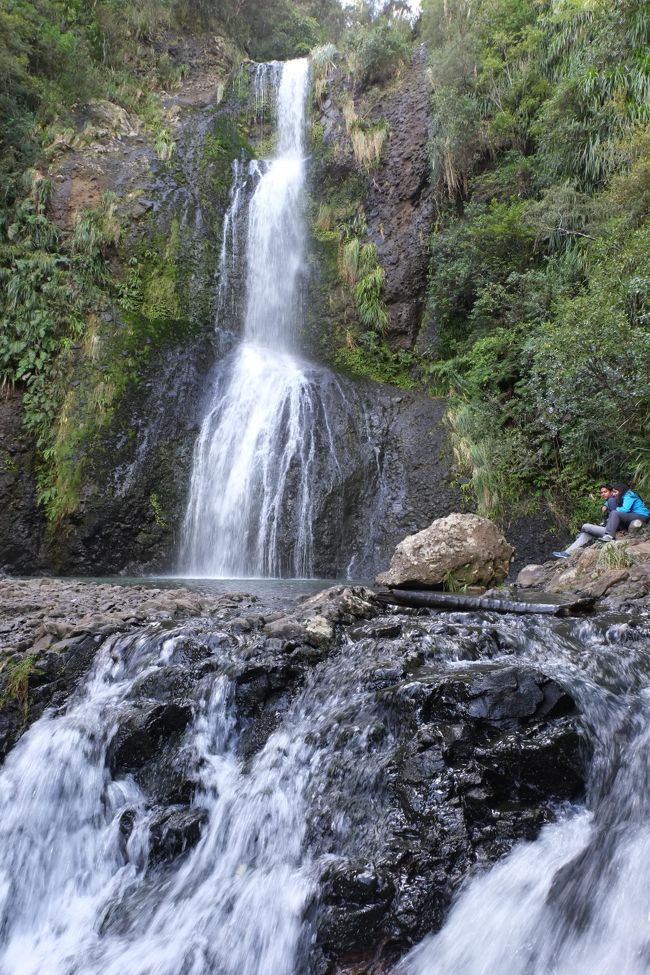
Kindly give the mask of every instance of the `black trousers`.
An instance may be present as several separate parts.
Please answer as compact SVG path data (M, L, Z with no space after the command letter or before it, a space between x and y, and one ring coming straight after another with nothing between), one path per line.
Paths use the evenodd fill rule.
M629 525L632 521L639 520L645 523L649 520L649 516L631 512L619 512L614 510L609 513L607 521L606 528L607 533L614 536L621 525L625 526Z

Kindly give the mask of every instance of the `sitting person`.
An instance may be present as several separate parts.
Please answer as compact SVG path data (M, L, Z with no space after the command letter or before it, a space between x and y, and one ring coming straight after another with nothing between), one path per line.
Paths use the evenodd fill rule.
M602 526L588 523L582 525L581 530L574 542L562 551L555 551L551 554L556 558L569 558L571 553L597 539L603 539L607 534L606 520L619 503L610 484L602 484L599 489L602 503L601 512L604 518Z
M619 483L614 485L612 490L617 504L609 513L606 524L606 534L602 538L606 541L613 541L620 526L628 526L637 521L647 523L650 517L650 511L641 498L624 483Z

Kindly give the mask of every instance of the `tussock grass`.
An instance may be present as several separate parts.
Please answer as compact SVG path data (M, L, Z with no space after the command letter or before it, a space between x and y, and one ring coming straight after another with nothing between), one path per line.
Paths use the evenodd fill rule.
M613 569L630 568L639 563L638 560L625 542L608 543L603 546L598 554L596 565L598 569Z
M453 455L459 470L469 474L471 489L476 500L478 513L485 516L493 515L500 510L506 488L498 471L495 467L493 461L494 450L493 445L489 439L476 440L473 410L470 404L462 404L458 408L448 411L446 418L450 428Z
M385 275L383 268L378 264L362 277L353 288L353 292L359 318L365 327L379 333L384 332L388 324L388 313L383 300L383 294Z
M355 159L359 165L370 171L378 168L384 146L388 137L388 123L383 119L373 125L369 125L359 120L353 123L349 129Z
M375 123L370 123L358 117L352 97L346 97L341 106L342 113L346 123L346 128L352 143L353 153L357 164L368 171L372 171L378 167L384 146L389 134L389 128L386 119L381 119Z
M335 60L338 54L336 46L332 43L328 43L315 48L312 50L310 55L312 70L313 87L316 100L320 102L323 98L328 86L329 81L334 71L335 65Z

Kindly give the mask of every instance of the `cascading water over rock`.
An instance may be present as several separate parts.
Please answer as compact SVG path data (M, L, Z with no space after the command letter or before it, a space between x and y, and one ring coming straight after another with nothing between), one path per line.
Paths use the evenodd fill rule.
M181 563L185 573L229 577L260 576L312 576L315 564L314 523L319 509L342 481L342 440L346 447L346 464L356 452L367 467L374 459L359 398L329 371L308 363L296 352L305 267L305 234L302 210L305 176L304 119L308 79L308 60L301 59L284 64L257 65L252 79L258 103L265 104L270 88L277 86L278 148L273 160L252 160L246 172L240 163L235 166L230 208L225 219L219 275L219 326L238 313L236 291L230 279L243 259L247 267L245 316L241 343L220 365L212 398L196 444L189 500L184 524ZM341 550L338 563L344 567L353 553ZM240 246L240 234L246 225L246 248Z
M136 685L163 673L178 657L176 641L144 638L106 644L87 686L62 718L44 717L8 762L0 782L0 805L6 811L0 829L0 910L5 945L0 954L0 971L26 975L91 975L173 975L195 973L274 975L291 972L303 924L302 914L311 890L309 872L300 861L305 822L302 800L303 777L296 773L294 750L304 753L304 730L281 735L261 759L260 774L244 776L232 748L236 741L228 680L216 679L199 703L186 758L196 773L197 805L213 809L210 828L204 831L201 847L181 871L154 886L142 882L154 822L144 794L130 776L114 782L104 765L116 722L129 717L129 699ZM131 828L127 839L123 831L127 818ZM113 762L121 757L114 747Z
M241 635L241 618L108 638L98 651L92 672L64 707L46 712L19 740L0 773L0 971L5 975L309 975L349 969L428 975L611 974L644 975L650 970L645 922L650 902L645 866L648 843L648 629L612 622L547 623L459 615L445 619L408 616L359 620L330 649L266 647L259 631ZM484 864L545 817L544 806L552 796L565 801L534 841L515 847L510 857L469 883L440 933L399 962L407 947L443 920L451 890L478 859ZM585 728L593 747L587 811L569 800L581 783L572 699L540 669L558 677L581 703Z

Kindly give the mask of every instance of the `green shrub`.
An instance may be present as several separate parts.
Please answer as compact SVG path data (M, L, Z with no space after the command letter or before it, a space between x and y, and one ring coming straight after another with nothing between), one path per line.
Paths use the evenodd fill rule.
M357 281L353 289L354 298L360 321L365 328L379 333L383 333L388 323L388 314L383 301L383 294L385 275L382 267L377 264Z
M345 44L348 54L348 60L353 76L363 88L373 84L383 84L390 80L404 63L410 59L411 51L411 29L405 21L396 18L382 17L369 24L359 24L350 30L345 39Z
M418 386L420 382L416 374L417 364L417 357L413 352L406 350L391 350L376 332L371 331L356 335L349 330L346 337L334 356L334 364L342 370L360 378L366 378L408 389Z
M22 711L23 719L27 717L29 706L29 680L32 674L39 672L35 665L36 656L32 654L23 657L16 662L12 662L5 668L4 664L1 669L5 671L4 678L4 690L0 702L0 707L11 701L15 701Z

